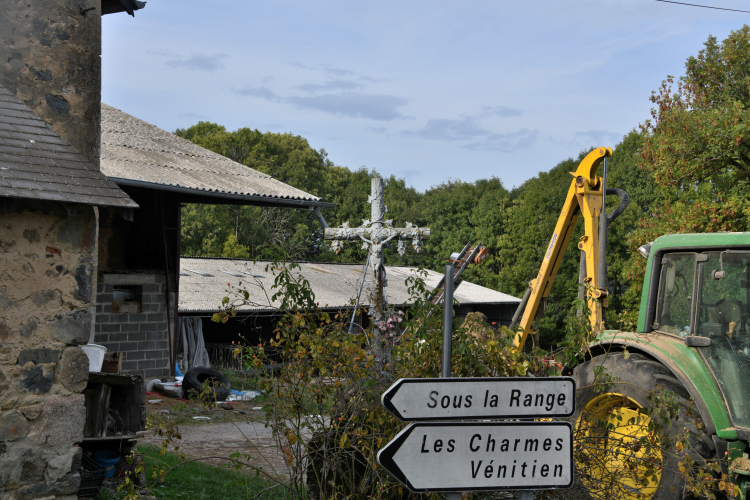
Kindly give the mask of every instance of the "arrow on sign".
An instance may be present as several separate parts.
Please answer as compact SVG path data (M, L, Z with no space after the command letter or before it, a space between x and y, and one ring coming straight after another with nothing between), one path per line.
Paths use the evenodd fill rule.
M380 465L414 492L486 490L491 489L546 489L571 487L574 478L572 425L566 422L463 422L459 423L420 423L410 424L380 451L377 458Z
M575 381L570 377L543 377L539 378L471 378L401 379L394 383L381 397L381 402L386 409L402 421L459 420L489 418L528 418L567 417L573 415L575 408Z

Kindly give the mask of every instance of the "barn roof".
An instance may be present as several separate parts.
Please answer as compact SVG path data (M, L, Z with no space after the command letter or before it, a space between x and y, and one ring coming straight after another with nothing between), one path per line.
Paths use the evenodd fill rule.
M181 257L180 262L179 312L217 312L223 298L242 286L250 292L250 305L239 307L237 311L275 311L280 303L269 298L277 291L272 289L274 278L273 262L260 262L232 259ZM310 284L319 306L331 309L351 307L356 296L364 267L360 264L311 263L300 263L300 273ZM454 296L462 305L477 304L517 304L521 299L465 281L455 291ZM409 276L416 276L417 267L386 266L388 285L386 289L388 303L392 305L403 305L411 302L406 281ZM429 290L437 286L442 275L433 271L426 271L428 275L423 278Z
M322 202L320 198L277 180L272 177L213 152L108 105L102 103L101 170L119 185L141 187L170 191L216 199L216 202L232 200L238 204L254 203L287 206L334 206L333 204Z

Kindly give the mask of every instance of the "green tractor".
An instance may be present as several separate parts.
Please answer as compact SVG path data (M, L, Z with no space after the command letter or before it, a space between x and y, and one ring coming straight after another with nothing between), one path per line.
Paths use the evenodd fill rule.
M547 296L578 216L584 215L585 233L577 247L582 251L581 278L587 286L592 328L599 333L583 361L571 373L577 381L578 395L575 422L577 437L587 442L585 453L576 453L580 481L592 496L640 499L674 499L691 495L684 465L691 462L698 465L715 464L709 483L720 496L745 498L750 465L746 452L750 435L750 233L675 234L663 236L638 250L648 259L636 333L604 329L603 310L607 303L605 254L607 226L615 217L599 217L605 210L605 194L618 194L624 201L615 212L624 210L628 198L624 193L606 189L606 160L612 150L601 148L590 153L578 168L537 279L533 280L514 318L519 325L517 343L521 348L528 334L533 332L532 323L541 299ZM661 421L659 436L652 432L650 409L661 403L655 396L662 388L672 392L672 421ZM686 432L689 446L658 446ZM597 168L604 161L604 177L597 177Z

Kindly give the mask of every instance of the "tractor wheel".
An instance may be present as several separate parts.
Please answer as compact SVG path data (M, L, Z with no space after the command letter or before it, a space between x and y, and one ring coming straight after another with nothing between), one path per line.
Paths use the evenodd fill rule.
M687 452L698 464L715 455L713 443L705 433L705 429L686 389L665 366L641 354L631 353L627 359L622 352L597 356L575 368L573 375L577 385L577 408L574 420L577 477L591 496L596 499L651 500L674 500L686 497L684 476L678 469ZM666 396L666 402L676 403L676 414L669 421L649 412L653 410L655 399L648 394L665 396L664 390L671 391L675 396ZM676 444L676 438L686 430L690 433L688 450Z

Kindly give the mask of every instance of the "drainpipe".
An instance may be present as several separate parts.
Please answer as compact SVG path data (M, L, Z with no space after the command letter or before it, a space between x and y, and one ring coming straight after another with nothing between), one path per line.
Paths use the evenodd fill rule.
M325 229L329 228L328 224L327 223L321 213L320 208L319 206L315 206L314 209L314 214L318 220L322 228Z

